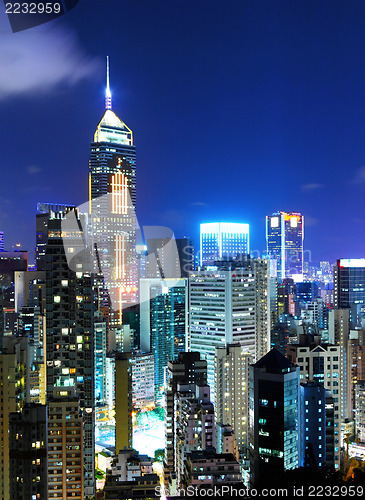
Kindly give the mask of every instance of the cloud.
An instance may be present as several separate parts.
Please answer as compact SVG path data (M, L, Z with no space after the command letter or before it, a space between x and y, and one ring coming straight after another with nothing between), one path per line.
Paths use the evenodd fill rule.
M301 189L304 191L311 191L315 190L320 189L323 187L323 184L313 183L308 183L310 184L305 184L301 186Z
M93 77L101 68L101 62L88 56L81 47L75 35L70 31L53 24L50 28L44 29L35 28L14 34L4 30L4 21L0 27L1 36L0 53L0 101L10 96L25 94L37 94L54 89L62 85L72 86L84 79Z
M29 175L32 175L40 173L43 170L40 167L33 165L26 167L26 170Z
M193 202L189 204L189 206L198 207L207 207L208 205L207 203L199 201L195 202Z
M352 184L356 184L365 182L365 166L361 166L356 172L354 178L348 183Z

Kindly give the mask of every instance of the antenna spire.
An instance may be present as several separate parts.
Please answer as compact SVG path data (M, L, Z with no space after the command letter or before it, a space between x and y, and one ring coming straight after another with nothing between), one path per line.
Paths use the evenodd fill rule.
M110 89L109 78L109 56L107 56L107 69L106 82L105 101L105 110L112 109L112 98Z

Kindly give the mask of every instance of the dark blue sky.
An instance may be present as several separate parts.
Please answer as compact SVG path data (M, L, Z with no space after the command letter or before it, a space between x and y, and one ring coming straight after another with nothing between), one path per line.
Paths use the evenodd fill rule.
M38 200L81 204L88 198L88 162L90 142L104 108L105 54L111 57L111 83L114 111L133 129L137 151L137 213L141 225L166 225L175 230L177 236L188 235L197 239L199 223L218 220L248 222L251 226L251 249L263 250L265 245L265 215L277 210L300 211L305 215L305 248L311 251L313 260L334 260L340 257L364 257L365 119L365 4L362 0L249 1L171 0L164 1L80 0L79 5L67 15L42 27L13 35L1 10L0 37L0 115L1 147L0 230L4 230L7 249L17 241L32 252L35 244L35 210Z

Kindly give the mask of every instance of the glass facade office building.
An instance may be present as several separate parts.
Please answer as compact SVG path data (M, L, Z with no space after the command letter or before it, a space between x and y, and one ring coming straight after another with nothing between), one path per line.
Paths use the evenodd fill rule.
M339 259L334 267L334 307L337 309L350 309L350 324L351 328L361 327L361 321L365 316L365 259Z
M297 278L296 281L303 281L303 250L304 228L304 217L299 213L276 212L272 215L266 217L266 231L267 251L268 255L277 260L277 271L278 277L282 279L287 278Z
M95 263L97 274L99 309L112 307L113 312L110 316L109 323L111 327L116 326L122 323L122 309L137 302L138 286L137 260L136 249L136 217L135 213L136 199L135 147L133 143L133 134L131 130L111 109L111 100L107 91L105 112L97 127L91 147L89 167L89 209L92 222L92 249L96 248Z
M249 253L249 225L241 223L228 223L218 222L216 223L205 223L200 225L200 262L201 266L206 265L214 265L215 261L232 259L237 257L237 255Z

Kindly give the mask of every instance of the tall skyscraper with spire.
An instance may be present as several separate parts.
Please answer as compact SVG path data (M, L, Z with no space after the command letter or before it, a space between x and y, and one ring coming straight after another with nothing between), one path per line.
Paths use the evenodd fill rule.
M94 134L94 140L91 145L91 151L89 167L89 207L92 224L93 247L96 257L98 299L98 306L109 318L109 327L116 327L122 323L122 309L135 303L137 299L136 229L137 224L135 212L136 200L135 149L132 130L112 111L112 97L109 80L109 58L107 58L107 81L105 95L105 110Z

